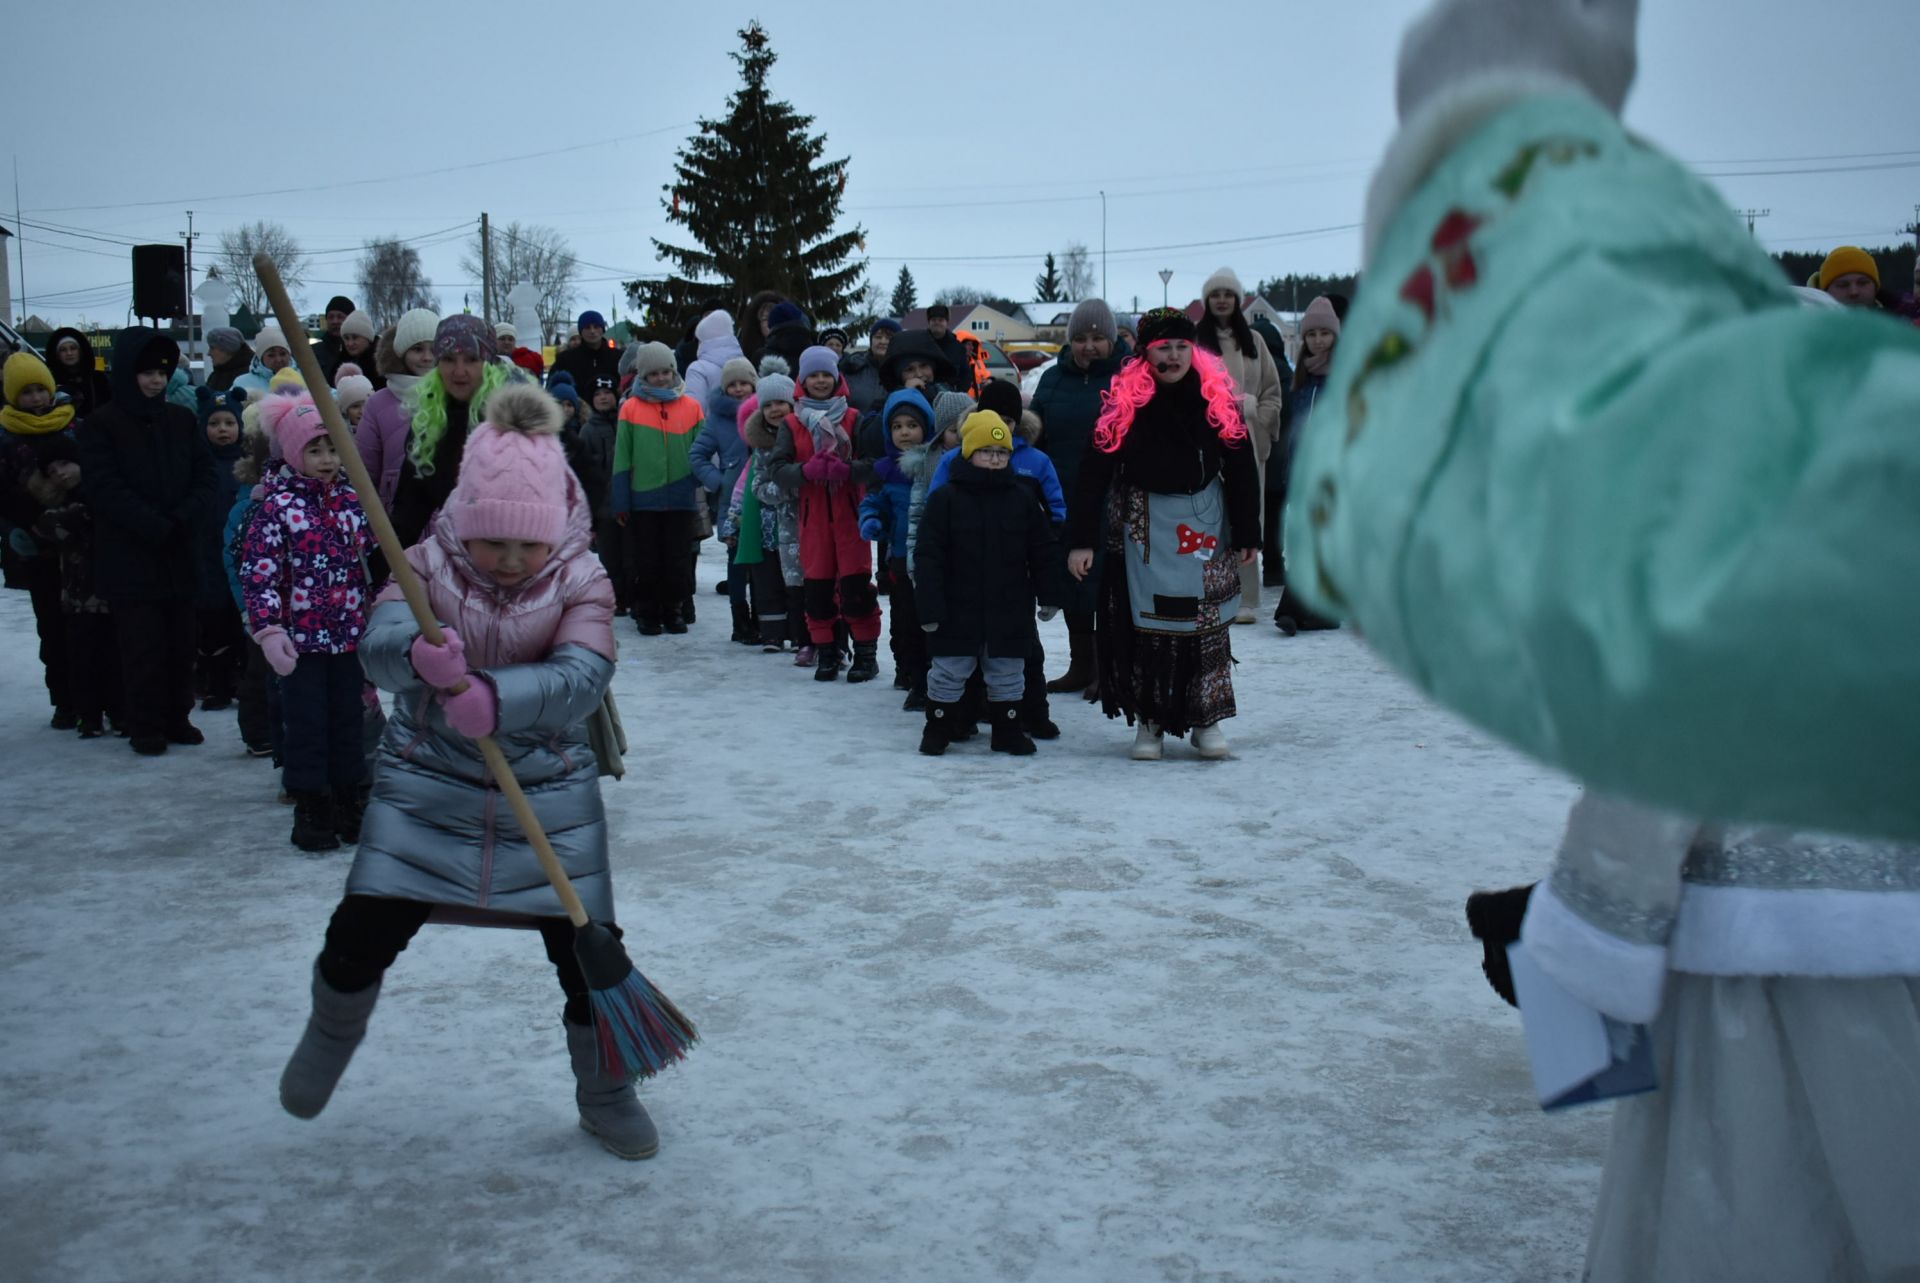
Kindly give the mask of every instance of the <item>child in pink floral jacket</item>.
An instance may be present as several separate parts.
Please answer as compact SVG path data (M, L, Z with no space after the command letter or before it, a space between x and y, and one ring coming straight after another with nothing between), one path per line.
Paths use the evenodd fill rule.
M283 784L296 803L292 842L305 851L329 850L358 840L362 807L358 788L366 768L361 750L362 680L357 650L367 622L368 582L363 556L368 534L365 515L309 393L275 392L262 405L259 418L276 440L286 465L266 482L267 493L248 528L239 570L248 628L279 679L284 727Z

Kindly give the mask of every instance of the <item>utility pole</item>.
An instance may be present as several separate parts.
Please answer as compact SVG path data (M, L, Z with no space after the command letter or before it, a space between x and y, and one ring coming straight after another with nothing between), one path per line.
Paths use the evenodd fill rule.
M1102 285L1101 294L1103 301L1106 297L1108 286L1107 271L1108 255L1107 244L1107 201L1105 193L1103 189L1099 192L1102 208Z
M195 353L195 325L198 314L192 301L193 279L193 243L199 234L193 230L194 218L194 211L187 209L188 228L186 232L177 234L186 243L186 279L185 286L188 299L187 336L187 350L190 356Z
M17 154L13 159L13 170L16 204L15 236L20 286L20 303L19 318L24 319L27 314L27 293L24 281L24 256L25 228L22 222L17 159ZM9 314L6 318L10 323L13 318L11 311L11 299L0 301L0 308L6 309Z
M1770 209L1755 209L1749 208L1738 212L1747 220L1750 237L1756 237L1755 226L1756 220L1770 216Z
M493 264L490 235L489 215L485 211L481 215L482 264L483 268L482 319L490 326L493 321L492 305L493 283Z
M1920 203L1914 204L1915 221L1905 230L1915 237L1916 252L1920 252ZM18 203L16 196L16 204Z

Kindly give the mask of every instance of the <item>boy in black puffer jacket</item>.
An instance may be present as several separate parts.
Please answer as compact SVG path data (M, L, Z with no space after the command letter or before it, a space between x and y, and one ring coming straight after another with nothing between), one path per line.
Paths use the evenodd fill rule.
M95 521L95 590L112 606L124 682L125 721L133 750L148 756L166 752L168 744L200 744L205 737L191 723L195 653L195 602L202 570L197 538L214 516L219 487L213 455L194 413L166 400L165 387L180 359L177 343L149 327L129 327L117 336L110 372L114 400L87 419L80 431L82 492Z
M968 677L979 667L988 688L992 750L1027 756L1037 750L1020 723L1026 657L1036 642L1035 607L1038 600L1041 618L1052 618L1064 597L1063 561L1045 504L1035 483L1009 469L1014 437L1003 419L989 411L978 411L962 427L962 461L952 469L948 484L932 494L920 521L913 574L917 605L931 656L927 721L919 751L931 756L944 753Z

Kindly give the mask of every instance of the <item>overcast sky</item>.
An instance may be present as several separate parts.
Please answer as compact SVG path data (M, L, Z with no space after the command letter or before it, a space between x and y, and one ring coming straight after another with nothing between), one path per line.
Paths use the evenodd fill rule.
M579 305L608 309L620 278L659 271L648 236L667 231L659 192L693 120L719 115L737 83L735 31L758 15L779 52L771 87L828 133L829 155L852 158L843 218L866 228L870 275L889 286L905 262L926 301L942 286L969 285L1027 300L1043 254L1077 238L1102 255L1101 189L1106 190L1106 294L1120 307L1159 302L1161 267L1182 302L1216 266L1231 264L1246 283L1285 272L1354 270L1365 179L1391 134L1394 51L1416 0L989 5L921 2L632 4L314 5L296 22L282 5L109 3L21 5L6 16L8 122L25 220L72 229L63 236L16 224L11 193L0 192L0 223L26 233L24 272L13 258L15 303L50 319L123 324L129 301L127 240L173 240L195 210L198 280L222 229L261 217L286 223L316 256L302 300L310 308L351 287L358 244L375 235L417 236L444 313L476 287L459 268L459 226L479 216L549 224L567 235L582 261ZM1892 243L1920 203L1920 28L1909 0L1643 0L1640 77L1626 114L1629 125L1715 177L1734 205L1772 209L1757 231L1775 249Z

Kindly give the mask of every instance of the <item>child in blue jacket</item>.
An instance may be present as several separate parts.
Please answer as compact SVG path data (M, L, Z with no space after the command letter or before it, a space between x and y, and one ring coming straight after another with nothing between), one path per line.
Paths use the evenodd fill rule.
M886 543L887 567L895 585L909 586L908 545L913 477L919 473L913 457L923 458L929 447L934 417L930 404L918 390L904 389L890 393L882 409L882 420L887 426L886 459L895 466L875 469L880 481L869 492L860 506L861 538ZM901 591L888 594L890 643L897 673L907 681L906 711L925 710L928 655L913 593L905 586Z

